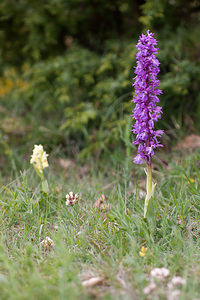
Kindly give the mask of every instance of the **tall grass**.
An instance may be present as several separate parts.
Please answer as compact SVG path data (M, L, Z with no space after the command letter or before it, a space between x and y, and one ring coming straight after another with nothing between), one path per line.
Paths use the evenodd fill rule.
M200 257L199 226L199 199L200 195L199 188L200 173L198 168L199 152L181 161L174 156L166 169L158 165L154 174L158 182L154 204L157 209L154 217L147 222L142 217L142 213L144 201L143 189L145 185L142 169L136 174L132 165L126 163L130 158L129 153L123 162L112 165L104 166L104 172L92 169L88 171L87 176L77 181L77 172L70 171L70 178L66 179L62 173L57 173L53 166L47 174L50 190L48 195L42 192L39 182L31 168L23 172L13 181L1 187L0 208L0 231L1 235L0 250L0 291L1 299L94 299L146 299L142 289L148 285L149 275L152 268L166 266L170 271L170 277L163 283L150 295L150 299L166 299L170 297L167 284L175 274L186 279L186 285L181 288L181 299L197 299L199 291L200 272L199 261ZM65 194L70 191L81 192L82 196L79 202L73 206L65 207ZM100 285L86 288L82 286L82 280L99 275L102 279ZM95 202L103 193L106 197L111 209L103 210L94 208ZM55 245L50 249L44 249L39 243L48 236L53 240ZM148 248L145 256L141 257L138 253L143 245Z

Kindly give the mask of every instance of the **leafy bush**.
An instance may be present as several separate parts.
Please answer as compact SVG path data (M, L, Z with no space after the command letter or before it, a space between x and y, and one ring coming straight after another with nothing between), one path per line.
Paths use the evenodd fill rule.
M109 1L103 0L99 1L81 0L61 0L43 1L37 0L33 1L29 0L24 0L12 1L2 0L0 4L0 23L1 27L0 34L1 54L2 60L11 63L19 64L25 59L31 61L36 61L57 55L63 53L70 45L73 40L85 47L101 53L104 49L104 42L110 38L115 38L129 34L129 36L136 32L141 26L137 21L139 14L139 6L143 1L122 0Z
M130 73L132 62L135 56L134 44L132 42L123 47L113 43L107 47L107 53L102 56L98 56L92 52L78 46L73 46L65 55L39 63L23 72L22 78L15 80L17 81L21 80L24 84L22 88L17 88L13 87L10 94L5 98L4 105L13 110L13 103L17 101L17 105L18 115L22 114L31 129L27 137L31 140L37 140L39 135L41 139L47 139L49 143L53 145L60 142L66 146L73 141L81 148L88 145L90 148L89 155L95 151L101 151L103 147L112 146L113 148L118 140L118 126L125 126L126 124L123 117L124 113L130 114L131 109L130 102L132 90L130 82Z
M0 20L2 27L0 35L2 63L2 75L0 79L0 94L2 106L0 112L2 120L1 129L2 142L8 146L17 143L24 146L37 142L48 143L52 148L58 144L67 151L76 154L81 149L81 156L85 157L95 153L98 157L104 151L114 151L124 142L120 132L124 132L125 128L130 125L130 116L133 106L130 102L133 91L131 84L136 51L135 45L140 33L141 24L155 32L159 43L159 59L161 63L161 87L164 93L161 97L161 104L165 107L161 127L169 126L172 117L181 119L184 126L184 118L188 113L193 120L198 120L200 112L199 89L200 76L198 42L199 28L197 21L199 17L199 9L195 1L182 1L178 0L168 1L147 0L143 1L115 1L111 3L103 0L92 6L88 0L70 1L57 0L38 5L37 1L20 0L8 2L3 0L0 5L2 16ZM94 17L100 22L93 26ZM193 129L200 129L197 121ZM15 63L16 67L8 67L10 63Z

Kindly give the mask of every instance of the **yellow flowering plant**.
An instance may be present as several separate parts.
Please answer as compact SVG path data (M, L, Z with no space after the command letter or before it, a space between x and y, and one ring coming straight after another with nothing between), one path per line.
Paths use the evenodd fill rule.
M48 193L49 189L47 180L44 178L44 174L43 170L49 166L48 164L48 160L47 159L48 155L44 150L42 145L41 144L39 145L34 145L33 153L31 156L31 158L30 163L33 164L35 170L38 175L41 179L42 184L42 188L43 192Z
M139 253L140 256L143 257L145 256L148 249L149 248L144 247L143 245Z

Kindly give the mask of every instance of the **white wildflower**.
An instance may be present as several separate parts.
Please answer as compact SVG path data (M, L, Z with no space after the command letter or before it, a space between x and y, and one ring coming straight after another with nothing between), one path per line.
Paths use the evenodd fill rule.
M158 279L158 280L162 280L169 276L170 272L167 268L163 267L164 268L156 268L152 270L150 274L151 274L152 277Z
M150 284L143 289L143 293L146 295L148 295L152 293L157 287L157 285L153 282L150 283Z
M43 169L48 167L48 163L47 159L48 155L44 150L42 145L34 145L33 153L31 157L30 163L33 164L36 169L41 173L42 173Z
M172 289L177 286L184 285L186 284L186 280L183 278L179 276L174 276L170 282L168 284L168 288L171 289Z
M47 236L44 241L43 239L40 244L42 247L50 248L54 247L54 243L52 239Z
M167 298L169 300L179 300L180 298L180 291L178 290L174 290L170 293L169 294Z
M186 280L183 278L179 276L174 276L172 279L171 283L174 285L185 285L186 284Z

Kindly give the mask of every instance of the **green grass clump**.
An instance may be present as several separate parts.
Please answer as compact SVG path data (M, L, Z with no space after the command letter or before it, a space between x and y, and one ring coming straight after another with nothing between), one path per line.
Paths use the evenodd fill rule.
M186 279L186 284L177 288L180 292L180 299L196 299L200 291L199 284L200 280L199 203L200 172L198 167L199 153L181 161L170 163L167 168L158 165L154 172L154 176L157 180L158 184L154 201L154 217L146 221L142 218L145 193L145 181L140 175L140 168L137 174L133 173L134 167L128 168L122 164L97 171L88 168L86 174L81 178L82 171L80 166L75 166L75 170L71 170L67 177L56 169L56 164L51 167L47 174L50 191L48 194L42 192L39 180L32 168L22 173L13 181L1 186L0 209L0 299L95 299L146 299L143 289L149 284L151 269L158 267L167 267L170 271L170 276L158 284L158 288L147 297L151 299L170 299L171 292L167 285L175 274ZM65 195L71 191L81 194L79 202L73 206L65 206ZM88 287L82 285L83 281L95 277L100 277L101 281L96 285ZM55 245L45 248L40 244L48 235ZM106 203L102 206L95 208L94 204L103 194L106 198ZM139 255L142 245L148 249L144 257ZM124 167L127 172L124 176Z

